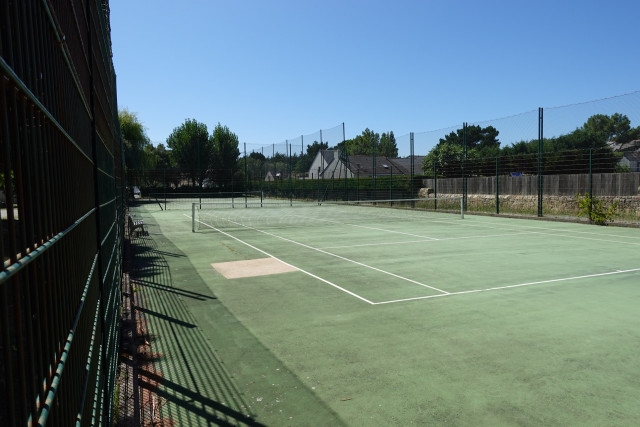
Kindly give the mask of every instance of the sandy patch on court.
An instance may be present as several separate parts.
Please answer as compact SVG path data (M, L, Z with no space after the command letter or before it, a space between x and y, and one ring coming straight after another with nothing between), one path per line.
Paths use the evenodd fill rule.
M260 259L248 260L230 262L216 263L211 264L214 269L228 279L251 277L261 276L296 271L298 270L294 267L290 266L274 258L264 258Z

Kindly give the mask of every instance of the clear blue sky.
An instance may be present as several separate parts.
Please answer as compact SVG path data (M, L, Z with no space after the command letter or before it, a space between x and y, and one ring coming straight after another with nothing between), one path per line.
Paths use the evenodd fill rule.
M345 123L347 138L352 138L367 127L379 132L392 130L396 136L507 116L544 107L572 104L640 90L640 34L638 30L640 0L581 1L547 0L422 1L240 0L215 1L111 0L111 25L119 107L137 113L153 143L164 143L168 135L188 117L207 124L210 133L218 122L229 127L244 142L251 144L272 144Z

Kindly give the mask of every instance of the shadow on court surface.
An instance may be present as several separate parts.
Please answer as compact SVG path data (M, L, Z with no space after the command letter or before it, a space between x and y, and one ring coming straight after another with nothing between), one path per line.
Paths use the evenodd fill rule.
M296 416L298 423L306 405L309 407L309 420L330 420L332 425L341 425L341 421L310 394L298 380L233 317L202 281L187 258L158 232L155 224L145 217L145 225L151 232L133 239L134 268L131 274L132 287L139 305L136 310L143 315L147 324L153 354L157 356L153 362L155 369L139 371L139 393L150 392L155 396L154 414L142 414L165 423L180 425L281 425ZM266 370L279 372L279 389L274 391L274 380ZM292 397L286 402L287 391L282 388L287 388ZM278 394L278 398L268 395L269 391Z
M134 271L131 276L134 291L138 294L139 305L136 310L144 314L152 340L153 352L158 356L154 362L156 371L140 370L139 386L154 394L157 402L152 415L154 419L181 425L262 425L253 419L246 403L219 359L209 347L192 317L185 308L184 299L191 299L204 302L216 300L213 296L191 291L174 288L172 273L166 258L180 259L185 256L170 250L160 250L151 234L134 239Z

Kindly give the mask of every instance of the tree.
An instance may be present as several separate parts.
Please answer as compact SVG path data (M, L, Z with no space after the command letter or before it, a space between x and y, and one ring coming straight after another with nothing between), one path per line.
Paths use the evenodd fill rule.
M395 137L392 130L388 133L382 133L379 146L378 153L376 153L380 155L394 158L398 156L398 149L396 143Z
M587 122L583 125L582 129L588 133L593 135L600 141L604 143L615 140L626 133L631 129L629 118L625 115L616 113L611 116L600 114L594 115L588 118Z
M467 158L482 157L488 157L498 155L500 143L498 138L499 131L491 125L483 128L477 125L467 126ZM439 140L438 145L445 143L451 143L464 149L464 129L460 128L456 132L452 132Z
M395 138L393 131L381 135L368 128L366 128L361 134L352 139L344 141L336 146L337 149L342 149L346 147L347 153L349 155L371 155L392 157L397 157L398 151Z
M118 111L118 115L123 143L125 164L128 169L142 170L145 165L144 157L146 147L150 145L150 140L146 133L144 128L136 113L129 112L126 108Z
M266 158L262 153L258 152L251 152L248 157L259 161L264 161Z
M454 164L459 164L463 156L463 147L455 143L441 140L423 159L422 168L426 175L431 175L435 164L438 175L446 171Z
M366 128L361 135L356 136L352 141L351 146L347 145L348 153L349 155L366 154L372 155L375 152L377 156L377 149L379 144L380 138L379 134L368 128Z
M211 164L215 179L213 180L220 186L224 187L232 182L234 174L238 169L238 159L240 155L238 138L237 135L230 131L229 128L218 123L210 139L214 153Z
M209 137L206 125L193 119L186 119L183 124L175 128L166 141L168 146L172 149L172 155L175 162L178 167L187 172L189 178L194 186L201 184L204 173L211 161L213 150L212 142Z
M166 170L171 169L175 166L172 158L172 154L170 150L167 150L164 144L159 144L155 149L154 153L157 159L156 162L156 168Z
M460 128L455 131L448 134L443 138L440 138L438 143L428 154L423 160L423 170L428 174L433 172L434 163L439 174L454 174L461 170L461 161L464 155L464 128ZM473 159L485 157L494 157L498 155L500 151L500 143L498 139L499 131L491 125L483 128L477 125L473 125L466 128L467 136L467 159ZM449 169L455 166L455 171Z

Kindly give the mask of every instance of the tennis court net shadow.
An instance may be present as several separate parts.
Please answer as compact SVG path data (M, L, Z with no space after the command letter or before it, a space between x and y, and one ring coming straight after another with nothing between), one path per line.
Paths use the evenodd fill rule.
M149 224L150 233L133 239L134 252L133 267L131 274L132 290L135 296L137 314L144 317L143 323L147 330L147 339L145 344L150 346L150 360L146 360L144 367L136 371L138 389L133 391L140 396L141 422L152 424L158 422L181 425L259 425L225 367L203 335L187 305L211 304L216 298L209 293L191 291L175 287L171 270L191 262L175 249L160 250L154 234L154 224ZM167 255L179 265L171 267L167 261Z

